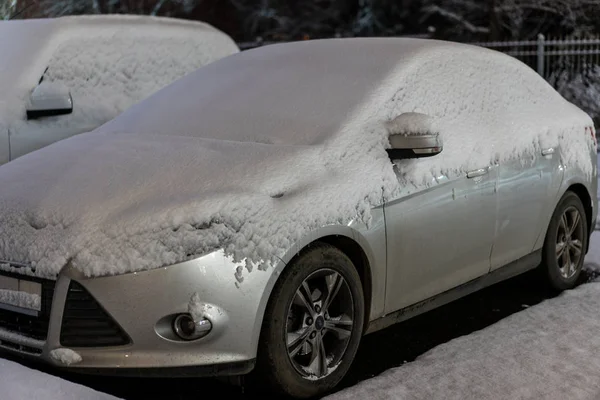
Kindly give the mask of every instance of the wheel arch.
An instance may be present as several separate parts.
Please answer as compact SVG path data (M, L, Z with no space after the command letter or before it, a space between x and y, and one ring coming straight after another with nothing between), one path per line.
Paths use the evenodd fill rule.
M580 183L571 184L566 190L565 193L570 191L576 194L582 202L586 216L586 220L588 229L587 235L589 236L593 230L592 223L593 212L592 201L591 196L586 186ZM589 239L587 244L586 253L589 247Z
M360 276L365 300L365 317L363 327L363 335L367 329L372 311L371 307L374 293L373 285L374 275L374 255L363 237L351 227L332 227L321 229L320 234L307 235L304 240L297 243L289 249L287 253L280 259L280 263L276 265L269 281L264 290L261 302L258 306L253 344L254 352L258 349L266 308L275 287L284 269L288 265L305 250L316 243L325 243L337 248L350 258ZM362 240L366 242L361 244Z
M594 210L592 204L592 197L589 189L585 184L578 180L572 179L572 180L564 182L561 189L557 194L555 200L554 207L551 209L546 217L546 222L540 231L533 250L538 249L542 247L545 239L552 215L560 200L566 193L570 191L576 194L582 202L586 216L586 221L588 225L588 237L593 230L592 226ZM588 248L589 246L589 239L588 241Z
M346 236L338 235L323 236L311 244L319 242L328 244L343 252L352 262L360 277L364 296L364 307L365 315L363 327L363 334L368 327L370 316L373 290L372 279L372 273L370 263L364 249L353 239Z

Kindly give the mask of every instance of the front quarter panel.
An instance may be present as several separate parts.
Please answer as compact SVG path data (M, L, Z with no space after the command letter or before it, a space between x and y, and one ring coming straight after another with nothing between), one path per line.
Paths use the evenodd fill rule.
M243 281L239 282L234 275L239 266L219 251L197 259L159 269L110 277L84 279L73 270L66 272L67 277L76 280L87 289L90 293L130 336L133 343L126 349L74 348L84 359L77 367L178 367L220 364L251 360L256 357L256 344L261 321L257 317L265 293L277 269L259 270L243 274ZM154 329L157 322L164 317L176 313L186 313L193 294L198 295L202 305L206 305L206 315L213 324L213 330L206 337L190 342L177 342L163 338ZM47 351L60 346L58 335L54 335ZM53 315L53 322L57 329L51 329L58 333L61 315Z
M283 264L287 265L303 249L311 243L327 238L332 239L335 244L335 237L345 237L353 240L366 257L368 267L366 272L370 276L366 283L370 285L371 297L369 313L369 319L373 320L383 315L384 310L386 279L386 243L385 220L382 206L371 209L371 218L368 224L355 219L346 225L329 225L312 232L296 243L282 258Z
M285 267L300 251L314 241L344 237L352 240L363 252L368 263L372 296L370 320L382 315L384 307L386 274L385 227L382 208L374 208L369 226L355 220L344 226L336 225L326 226L305 236L288 250L277 264L264 270L256 268L249 272L243 264L235 263L220 250L193 260L162 268L123 275L95 278L86 278L73 268L67 267L61 274L57 283L48 339L44 347L44 355L48 361L56 363L49 355L52 350L60 347L60 333L63 309L70 281L74 280L81 284L132 339L131 345L109 348L72 348L83 357L77 368L139 368L203 366L247 361L255 358L265 311L271 292ZM213 325L213 330L206 337L190 342L173 341L159 335L155 329L157 322L170 315L187 312L193 295L198 297Z

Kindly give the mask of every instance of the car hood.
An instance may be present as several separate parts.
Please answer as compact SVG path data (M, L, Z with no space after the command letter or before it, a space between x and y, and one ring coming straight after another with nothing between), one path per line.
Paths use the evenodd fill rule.
M237 250L248 253L247 246L255 246L259 254L268 255L271 247L251 238L278 235L284 241L294 236L281 230L294 228L294 217L301 210L310 209L311 199L307 192L314 192L316 201L325 187L333 189L344 181L342 172L318 162L322 148L315 146L288 146L226 141L188 137L91 132L62 141L9 163L0 170L0 221L0 260L30 263L38 276L54 277L69 261L89 276L115 274L171 264L229 244L233 254ZM261 227L260 219L280 219L283 223ZM236 236L243 236L244 250L236 246Z

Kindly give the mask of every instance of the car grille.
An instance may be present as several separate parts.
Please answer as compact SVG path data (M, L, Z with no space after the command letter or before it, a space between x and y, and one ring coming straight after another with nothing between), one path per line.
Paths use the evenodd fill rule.
M46 340L49 326L50 315L55 284L54 281L35 278L11 273L1 272L2 275L20 279L25 279L41 283L42 285L42 292L41 309L37 316L33 316L7 310L0 309L0 328L31 338L42 341Z
M61 345L68 347L90 347L117 346L129 344L131 341L129 337L90 294L79 283L72 281L69 287L62 321L60 339Z

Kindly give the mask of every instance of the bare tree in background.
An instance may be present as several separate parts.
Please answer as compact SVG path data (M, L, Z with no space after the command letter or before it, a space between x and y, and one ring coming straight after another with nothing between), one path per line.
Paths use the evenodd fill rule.
M36 16L119 13L170 16L206 20L223 29L239 41L252 41L260 37L269 40L294 40L306 37L314 38L338 36L390 36L410 34L423 34L434 30L438 38L463 41L484 40L521 40L534 39L538 33L554 35L577 35L582 36L600 33L600 0L253 0L17 0L20 2L35 2ZM4 14L10 0L0 0Z
M9 19L17 10L17 1L15 0L0 0L0 19L5 20Z
M40 0L40 9L43 15L49 17L54 17L66 15L97 14L111 14L115 13L124 14L161 15L170 16L176 14L187 14L203 0Z
M600 1L595 0L441 0L425 0L421 10L420 22L424 23L434 21L440 24L439 34L447 38L461 40L470 39L489 40L512 39L526 40L535 38L539 32L549 32L559 35L569 34L573 35L584 36L598 32L598 24L596 16L600 14Z

